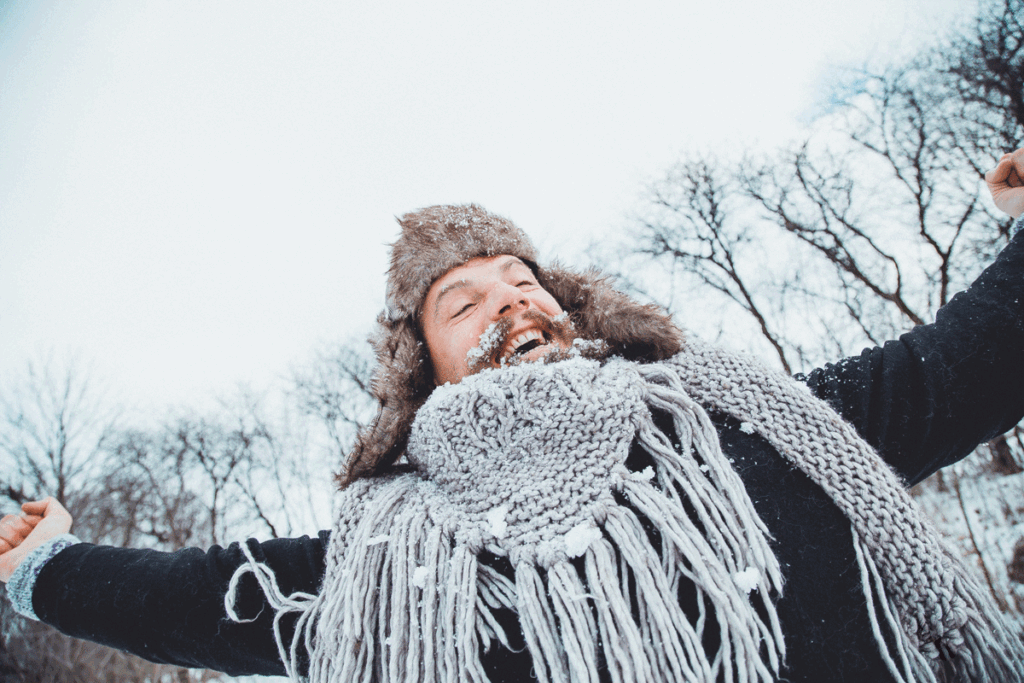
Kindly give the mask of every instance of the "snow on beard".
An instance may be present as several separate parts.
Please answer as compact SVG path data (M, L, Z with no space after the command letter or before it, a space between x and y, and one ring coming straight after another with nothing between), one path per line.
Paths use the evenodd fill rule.
M577 336L569 316L564 313L554 317L537 310L528 310L522 314L521 320L533 323L543 336L543 342L534 341L528 342L506 359L500 356L508 344L516 321L510 316L493 323L481 334L478 344L467 353L468 374L474 374L488 367L520 364L524 361L524 354L541 345L554 344L553 348L538 360L547 363L574 357L602 358L607 355L608 345L600 340L586 340Z

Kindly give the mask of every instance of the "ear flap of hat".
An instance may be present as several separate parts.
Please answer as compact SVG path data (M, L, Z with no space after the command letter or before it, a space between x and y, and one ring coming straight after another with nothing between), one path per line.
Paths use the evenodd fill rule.
M577 334L588 339L603 340L609 345L611 354L643 362L652 362L666 359L681 351L683 333L661 309L653 305L639 303L613 288L608 277L593 268L581 273L563 267L556 263L537 272L540 285L554 296L573 321Z
M394 463L404 450L415 414L434 388L432 368L426 348L410 317L395 321L382 313L378 318L377 330L370 340L376 355L377 363L372 380L371 390L378 403L378 413L371 424L361 429L343 470L335 479L342 489L357 479L379 473Z

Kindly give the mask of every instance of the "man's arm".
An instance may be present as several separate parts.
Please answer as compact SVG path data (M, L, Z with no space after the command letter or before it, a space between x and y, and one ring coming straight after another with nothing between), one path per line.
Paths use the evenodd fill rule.
M113 548L81 543L63 543L56 554L49 553L55 538L47 537L15 565L8 588L17 591L27 584L27 595L11 595L15 603L27 600L22 610L69 635L106 645L161 663L218 670L234 675L284 675L273 633L274 612L251 573L241 577L234 607L240 620L254 619L239 624L227 618L224 600L232 574L248 560L239 544L202 551L193 548L171 553L148 550ZM256 561L264 563L274 571L280 589L287 595L297 591L316 594L322 578L329 532L321 532L316 538L278 539L262 543L250 540L246 545ZM0 535L12 549L0 554L0 561L9 560L12 552L34 540L24 525L6 517L0 525ZM295 619L283 618L283 636L289 643ZM50 515L64 510L54 500ZM49 515L33 526L43 527Z
M251 573L242 577L235 605L238 618L255 620L239 624L226 618L224 599L232 574L247 561L239 544L202 551L190 548L172 553L96 546L82 543L67 548L48 561L39 574L34 591L33 607L40 620L67 634L106 645L161 663L218 670L233 675L284 675L273 633L274 612ZM287 595L297 591L317 594L323 574L328 532L321 532L316 538L278 539L261 543L251 540L246 543L255 560L267 564L275 573L280 589ZM283 619L285 643L290 641L294 619Z
M813 392L842 414L902 477L911 485L969 454L977 445L1007 431L1024 417L1024 237L1019 230L1007 247L967 290L958 294L937 313L934 324L918 326L900 338L810 373L805 380Z

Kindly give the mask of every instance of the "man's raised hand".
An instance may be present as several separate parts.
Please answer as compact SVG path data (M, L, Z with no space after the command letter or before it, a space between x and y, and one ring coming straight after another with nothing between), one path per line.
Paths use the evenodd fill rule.
M986 173L985 179L997 208L1016 219L1024 213L1024 147L1001 157L995 168Z
M34 549L49 540L69 531L72 523L72 518L65 508L51 496L43 500L27 502L22 505L23 514L19 515L8 515L0 519L0 582L8 582L21 561Z

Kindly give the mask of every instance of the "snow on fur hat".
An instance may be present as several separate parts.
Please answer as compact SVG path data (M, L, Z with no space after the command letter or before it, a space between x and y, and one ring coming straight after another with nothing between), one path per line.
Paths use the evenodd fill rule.
M668 358L680 350L682 333L664 312L654 306L641 304L613 289L608 279L595 269L579 273L554 263L542 269L537 264L536 249L526 235L511 221L474 204L433 206L405 214L398 220L402 233L392 247L386 297L387 309L378 316L378 326L370 341L376 354L377 365L373 373L372 392L379 403L377 416L371 424L362 429L337 481L342 488L360 478L376 475L388 469L404 451L414 416L435 387L432 364L419 325L420 310L431 285L442 275L474 258L508 254L520 258L533 269L541 286L550 293L569 315L578 337L605 340L612 354L634 360L651 362Z

